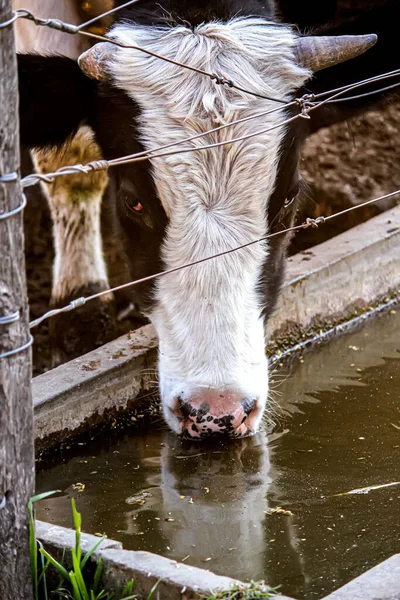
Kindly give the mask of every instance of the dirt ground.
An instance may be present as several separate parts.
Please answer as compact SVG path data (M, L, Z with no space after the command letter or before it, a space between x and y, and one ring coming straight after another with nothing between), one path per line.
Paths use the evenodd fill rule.
M319 132L309 139L303 152L302 173L310 188L310 200L303 216L328 215L342 209L400 188L400 147L398 143L398 134L400 127L400 102L367 114L352 121ZM46 202L38 193L30 193L25 218L26 246L26 261L31 317L36 318L48 310L51 286L51 273L53 256L52 241L52 225ZM396 204L396 199L354 212L323 227L301 232L295 238L292 249L293 254L321 242L363 221ZM127 280L127 274L119 249L115 247L108 219L104 218L104 236L112 286ZM48 322L35 329L34 360L34 375L39 374L51 366L48 327ZM119 322L116 335L120 335L134 326L135 321L130 319ZM121 309L128 302L125 296L119 299Z

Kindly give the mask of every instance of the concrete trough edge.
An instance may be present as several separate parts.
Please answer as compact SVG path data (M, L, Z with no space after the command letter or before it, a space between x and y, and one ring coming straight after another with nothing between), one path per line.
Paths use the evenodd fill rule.
M349 319L356 313L400 288L400 205L311 249L289 259L285 281L277 309L268 326L267 336L280 346L288 336L288 332L296 332L289 336L292 344L306 337L307 332ZM153 326L147 325L99 348L33 379L33 397L35 420L35 436L38 451L68 438L137 405L139 399L154 389L148 369L155 368L157 341Z
M207 570L194 567L147 552L124 550L121 543L113 540L105 540L93 555L95 562L101 557L103 561L103 571L102 582L105 589L116 592L120 591L132 578L135 582L134 593L146 597L158 581L154 600L198 600L212 592L230 590L235 584L246 585L241 582L224 576L217 575ZM46 549L59 560L63 554L63 550L69 550L75 547L75 534L73 530L36 520L36 536ZM83 533L81 539L81 547L85 553L99 541L98 537ZM293 600L287 597L276 595L274 600ZM68 552L64 559L68 561ZM66 562L67 568L72 566Z
M377 302L386 300L385 296L396 293L400 285L400 206L396 207L321 244L288 259L286 279L281 292L278 307L267 326L267 338L279 346L289 335L292 346L309 331L334 325L348 319Z
M396 554L377 565L327 596L324 600L398 600L400 597L400 554Z
M246 585L242 582L228 577L216 575L208 570L197 568L147 552L124 550L121 542L105 539L93 555L93 559L97 562L101 556L103 563L103 573L102 582L106 590L117 592L123 588L131 579L135 580L134 592L145 597L159 580L155 600L198 600L203 596L214 592L228 590L235 585ZM400 554L396 554L375 566L327 596L322 600L398 600L400 596ZM65 550L71 550L75 545L75 532L71 529L53 525L40 521L36 521L36 537L55 558L60 560ZM97 536L81 533L81 546L84 554L100 540ZM275 595L270 600L294 600L286 596ZM71 568L68 552L64 556L66 568Z

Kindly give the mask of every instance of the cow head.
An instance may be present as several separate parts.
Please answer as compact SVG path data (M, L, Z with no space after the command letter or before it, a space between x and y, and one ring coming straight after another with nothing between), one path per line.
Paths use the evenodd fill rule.
M196 261L269 234L284 201L296 198L298 186L297 151L299 137L280 123L288 117L288 111L279 103L222 86L206 77L136 50L107 45L94 46L79 62L85 73L101 81L95 130L107 159L144 149L148 150L180 140L185 148L199 148L204 144L226 141L263 130L269 131L239 142L215 148L155 158L146 163L121 166L116 169L118 219L124 239L133 278ZM283 274L283 262L287 237L278 242L257 244L236 252L159 278L153 285L140 288L138 300L156 328L159 338L159 383L165 419L172 429L194 439L222 433L236 438L251 434L258 429L268 396L268 365L264 349L264 322L273 309ZM125 46L141 46L152 52L231 79L241 87L261 95L289 101L316 69L344 60L343 45L336 39L330 44L298 40L290 28L259 18L237 17L225 22L213 21L190 26L186 23L171 25L117 24L109 35ZM228 122L276 109L263 117L244 122L189 142L184 140ZM293 202L285 223L292 223L295 206Z

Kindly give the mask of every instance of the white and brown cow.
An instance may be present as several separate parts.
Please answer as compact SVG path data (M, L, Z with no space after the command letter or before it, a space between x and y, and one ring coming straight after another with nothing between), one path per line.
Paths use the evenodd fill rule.
M329 89L397 67L396 38L400 8L397 0L390 0L352 21L325 28L326 39L304 37L277 18L275 2L262 0L140 0L120 13L108 35L123 45L136 46L226 78L255 95L217 84L214 80L136 49L104 44L83 55L79 63L63 57L19 57L22 143L29 146L59 144L82 123L90 125L105 158L111 159L179 141L192 152L153 158L146 163L131 163L109 169L117 188L115 211L133 279L200 259L250 241L292 224L299 201L298 159L302 141L314 130L357 113L378 97L321 107L311 118L282 126L282 121L299 111L298 107L289 109L273 99L288 101L305 93ZM280 237L163 277L135 290L135 300L152 321L159 335L159 381L165 419L174 431L195 439L220 434L236 437L252 434L259 426L268 396L268 366L264 350L264 324L274 308L283 276L288 236ZM185 139L221 125L270 111L261 118L242 122L189 142ZM364 34L379 33L379 43L366 55L344 63L375 43L375 36L345 37L341 34ZM250 138L208 150L200 150L204 143L226 142L251 134Z

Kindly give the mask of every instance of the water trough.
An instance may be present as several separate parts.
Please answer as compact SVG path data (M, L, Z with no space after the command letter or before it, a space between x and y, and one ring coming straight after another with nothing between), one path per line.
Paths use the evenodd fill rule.
M308 251L295 256L289 260L286 279L278 308L268 327L269 351L278 356L291 346L305 341L326 330L332 335L348 321L357 317L360 321L383 302L387 307L398 299L400 283L400 207L397 207ZM47 449L56 443L67 440L101 423L113 421L123 413L143 405L148 407L153 387L148 369L153 369L156 361L156 339L152 326L146 326L99 349L38 377L33 380L36 439L37 449ZM154 582L161 577L164 582L158 598L187 600L197 598L213 589L222 590L234 584L234 580L149 553L124 550L119 542L109 542L99 552L105 562L105 584L110 589L115 589L133 576L138 582L140 592L148 592ZM327 597L326 600L394 600L400 591L400 555L395 555ZM38 522L38 538L52 550L72 545L72 531ZM84 537L84 543L88 544L91 538Z

